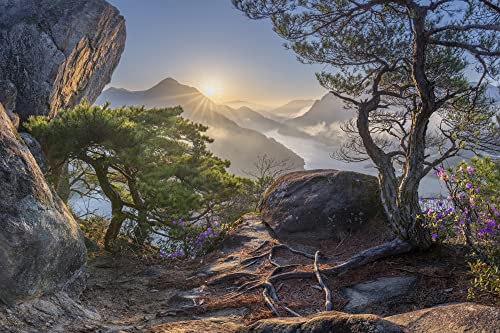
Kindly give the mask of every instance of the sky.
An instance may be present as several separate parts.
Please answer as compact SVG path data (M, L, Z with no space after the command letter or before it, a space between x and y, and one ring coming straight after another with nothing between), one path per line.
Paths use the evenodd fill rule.
M209 94L217 102L240 100L275 106L296 99L318 99L326 92L318 83L314 74L323 68L318 65L305 65L297 61L294 53L283 48L283 40L273 33L270 21L254 21L247 18L233 7L230 0L107 0L118 8L126 20L127 37L126 46L119 65L115 71L109 86L125 88L131 90L145 90L165 78L171 77L184 84L193 86Z

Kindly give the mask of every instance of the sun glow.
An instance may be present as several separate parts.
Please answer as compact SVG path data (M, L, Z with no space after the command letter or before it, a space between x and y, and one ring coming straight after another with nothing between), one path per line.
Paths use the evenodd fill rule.
M203 93L208 97L214 97L216 95L217 91L217 89L212 85L206 85L203 89Z

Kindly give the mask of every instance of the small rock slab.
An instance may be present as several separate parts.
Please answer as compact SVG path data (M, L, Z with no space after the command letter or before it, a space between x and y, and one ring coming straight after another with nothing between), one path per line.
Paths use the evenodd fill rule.
M351 313L380 313L382 306L395 299L404 296L409 295L412 291L417 281L416 276L402 276L398 277L384 277L354 285L343 289L342 292L348 302L342 310Z

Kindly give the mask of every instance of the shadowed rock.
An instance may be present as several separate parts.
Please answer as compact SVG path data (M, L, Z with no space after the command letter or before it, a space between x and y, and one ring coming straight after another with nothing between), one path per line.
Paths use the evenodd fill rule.
M118 63L125 44L125 25L124 18L120 16L118 10L103 0L0 0L0 78L3 82L0 87L15 87L17 94L14 112L24 121L31 115L45 115L54 116L60 108L72 106L78 103L84 97L90 102L94 102L110 79L113 71ZM1 98L13 94L0 92L0 103L8 103Z
M371 176L349 171L327 170L313 170L301 172L294 172L280 177L267 191L261 205L261 214L263 221L269 225L280 239L299 240L316 240L327 239L340 240L359 232L372 235L379 235L383 238L390 233L388 225L384 223L382 207L379 199L377 178Z
M82 233L67 208L47 184L34 158L13 127L2 105L0 103L0 302L11 304L34 297L58 289L67 289L79 284L83 275L81 270L86 254Z

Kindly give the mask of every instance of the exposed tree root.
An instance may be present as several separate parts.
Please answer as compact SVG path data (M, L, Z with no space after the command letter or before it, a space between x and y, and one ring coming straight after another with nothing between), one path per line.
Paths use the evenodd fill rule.
M261 283L264 288L263 295L266 303L271 310L279 317L281 316L280 313L274 305L275 302L278 306L294 316L296 316L300 317L300 315L294 311L287 307L282 304L281 303L278 297L275 289L273 285L270 283L266 281L267 282Z
M221 276L215 279L211 280L206 284L210 285L214 285L219 284L223 282L225 282L229 280L233 280L241 278L247 278L252 277L256 278L260 276L258 275L253 273L245 272L235 272L237 273L232 273L224 275Z
M234 280L240 278L252 278L252 280L244 283L240 286L232 293L228 295L226 299L233 299L256 289L263 288L263 295L265 303L273 312L277 316L281 316L280 309L281 309L294 316L299 316L301 315L281 303L279 299L275 288L274 283L285 280L294 279L310 279L315 278L325 294L325 310L330 312L333 308L332 297L331 291L325 283L323 279L323 275L334 276L338 276L350 270L357 268L386 257L403 254L412 250L412 246L408 242L397 239L362 251L352 257L343 263L327 269L321 270L319 266L319 262L321 255L318 250L314 255L294 249L284 244L273 245L270 249L258 255L245 259L241 261L242 267L246 268L264 260L266 256L269 263L275 267L267 276L254 273L244 272L237 272L224 275L207 282L208 285L218 284L230 280ZM299 264L281 265L275 261L275 252L279 249L285 249L292 253L313 260L313 271L300 271L296 270L287 272L286 270L303 266ZM265 248L270 243L266 241L257 248L249 253L254 254Z
M262 284L264 286L263 295L264 300L266 304L274 313L277 317L280 317L281 315L280 313L274 305L271 299L272 298L270 295L270 290L268 289L272 288L272 285L270 284L266 285Z
M319 258L319 251L317 251L315 255L314 265L313 265L316 278L317 278L319 284L325 293L325 310L330 312L333 308L332 297L330 289L327 287L322 278L318 262Z
M265 240L260 246L253 250L249 252L249 254L253 254L256 253L269 244L269 241L267 240Z

